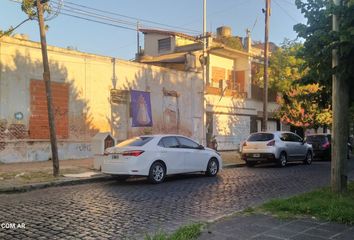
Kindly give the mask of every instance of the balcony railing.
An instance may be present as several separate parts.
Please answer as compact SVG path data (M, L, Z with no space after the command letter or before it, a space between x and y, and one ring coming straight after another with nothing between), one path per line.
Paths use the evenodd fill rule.
M235 90L227 89L226 89L223 94L223 96L228 96L238 98L247 98L247 92L239 92ZM208 86L206 86L206 94L217 95L221 96L222 94L222 89L220 88Z

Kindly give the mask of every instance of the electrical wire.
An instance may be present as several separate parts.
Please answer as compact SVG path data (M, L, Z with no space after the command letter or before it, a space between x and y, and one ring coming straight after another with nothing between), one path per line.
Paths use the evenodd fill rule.
M299 21L293 17L293 16L289 14L287 10L280 5L277 1L278 0L274 0L274 2L284 13L296 23L300 22Z
M71 17L80 19L89 21L102 24L115 27L124 29L129 30L136 31L136 29L132 28L126 27L119 25L111 23L109 23L101 21L88 18L78 16L66 13L61 12L60 14L62 15L69 16Z
M57 8L60 12L59 14L75 18L93 22L107 25L123 29L132 30L137 31L137 23L125 20L114 18L100 14L90 11L84 10L70 6L64 6L55 1L51 1L53 8ZM164 30L173 31L173 30L166 29L154 27L153 26L143 25L143 27L148 28L152 28L160 30ZM109 12L107 11L101 10L93 8L87 7L87 9L94 9L99 12ZM8 0L10 1L21 4L21 0ZM77 4L71 3L71 4L85 7L85 6ZM170 26L171 25L161 24L162 25ZM120 15L119 13L114 15ZM139 19L131 17L129 18ZM157 24L157 22L152 22ZM108 13L115 14L110 12ZM128 26L121 26L126 25ZM126 15L121 15L124 16Z
M165 24L153 21L140 18L133 17L105 10L103 10L87 6L70 2L71 1L65 1L65 4L71 5L99 12L111 15L119 16L124 18L131 19L141 22L145 22L157 25L168 27L174 29L180 29L186 32L189 32L194 34L198 34L201 32L199 31L190 29L176 26ZM66 6L72 8L74 8L71 6ZM57 2L53 1L51 2L55 2L55 3Z
M13 28L9 29L9 30L4 32L0 37L1 38L6 35L11 33L16 29L26 22L32 19L30 18L28 18L24 20L23 21Z

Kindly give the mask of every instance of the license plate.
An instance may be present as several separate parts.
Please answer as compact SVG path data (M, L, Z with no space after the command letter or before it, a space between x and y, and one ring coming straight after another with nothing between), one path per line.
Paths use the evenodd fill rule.
M252 156L256 158L260 157L260 154L253 154Z
M112 159L119 159L119 154L112 154Z

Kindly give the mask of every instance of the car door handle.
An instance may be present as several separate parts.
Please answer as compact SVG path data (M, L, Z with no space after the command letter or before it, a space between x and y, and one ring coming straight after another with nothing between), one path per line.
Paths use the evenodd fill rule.
M161 153L167 153L167 151L161 151Z

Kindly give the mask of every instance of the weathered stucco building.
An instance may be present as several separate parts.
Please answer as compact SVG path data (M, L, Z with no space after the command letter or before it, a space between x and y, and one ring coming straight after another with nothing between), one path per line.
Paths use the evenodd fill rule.
M260 131L263 112L263 90L253 84L252 68L259 60L262 49L252 49L252 42L249 35L243 40L239 37L232 36L232 32L230 28L226 27L221 27L217 29L217 36L209 34L207 41L206 77L203 88L204 96L204 132L205 142L209 143L214 136L217 140L219 150L235 150L239 148L239 144L248 137L249 133ZM154 65L167 67L171 69L178 69L190 72L202 72L201 58L203 53L202 50L203 46L200 38L176 32L151 29L140 29L144 34L144 50L138 54L138 61ZM277 95L273 93L269 98L268 110L270 118L268 122L268 131L280 130L282 127L279 121L272 118L274 112L278 106L275 101Z
M145 133L154 133L175 132L190 136L198 141L202 141L203 85L200 73L173 70L151 65L120 60L112 57L101 56L55 47L48 47L53 94L53 101L56 123L60 159L92 157L90 140L98 132L111 132L118 141L133 136ZM40 44L23 38L2 37L0 41L0 162L35 161L48 160L51 156L49 137L45 91L42 76L43 71Z

